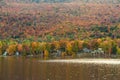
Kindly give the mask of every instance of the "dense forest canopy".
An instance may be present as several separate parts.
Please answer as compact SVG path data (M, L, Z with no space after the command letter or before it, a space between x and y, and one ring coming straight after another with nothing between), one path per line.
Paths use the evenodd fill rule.
M48 3L52 3L65 2L69 2L73 0L5 0L8 2L27 2L31 3L32 2L39 3L43 2Z
M120 1L120 0L5 0L8 2L31 2L29 3L34 2L38 3L43 2L51 3L55 3L58 2L56 3L61 2L85 2L90 3L88 2L92 3L90 2L95 3L119 3Z
M0 0L0 6L2 6L6 5L6 4L4 0Z
M64 39L71 39L69 40L77 39L81 39L100 38L110 37L113 38L120 38L120 28L120 7L119 0L72 0L39 0L38 2L58 2L54 4L54 3L51 4L47 3L36 4L22 3L16 3L21 1L26 2L35 2L38 0L1 0L1 2L2 4L6 2L7 6L2 6L4 7L0 8L0 38L1 40L6 39L12 39L19 40L28 39L32 41L32 40L36 39L40 41L50 41ZM116 4L103 4L105 3L118 3ZM57 3L59 2L66 2L64 3ZM83 3L81 2L87 2L87 4ZM11 3L8 2L11 1Z
M91 53L99 53L97 52L108 54L120 54L120 4L120 0L1 0L0 3L0 54L3 54L4 52L8 52L8 55L14 55L16 51L17 52L21 53L23 55L38 54L44 52L48 57L49 53L54 53L54 51L61 51L63 56L67 55L71 55L73 56L77 53L79 53L91 51Z

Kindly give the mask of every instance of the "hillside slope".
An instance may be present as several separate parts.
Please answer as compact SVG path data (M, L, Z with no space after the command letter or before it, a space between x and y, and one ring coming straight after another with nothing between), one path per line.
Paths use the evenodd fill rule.
M49 41L53 40L68 39L66 38L73 39L80 39L99 38L109 37L116 38L120 38L120 28L120 4L105 4L89 3L85 4L81 3L67 3L59 4L61 3L50 4L46 3L38 4L34 4L14 3L10 3L0 9L0 39L17 39L21 40L24 39L28 39L32 40L35 39L39 39L41 42L42 40Z
M43 2L51 3L55 3L58 2L56 3L63 2L79 2L92 3L119 3L120 1L120 0L5 0L8 2L31 2L29 3L34 2L38 3Z

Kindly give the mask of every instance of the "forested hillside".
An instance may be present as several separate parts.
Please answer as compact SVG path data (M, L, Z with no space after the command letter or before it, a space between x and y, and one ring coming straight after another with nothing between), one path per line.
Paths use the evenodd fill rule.
M4 52L8 52L8 55L14 55L16 51L17 52L21 53L23 55L38 54L44 52L44 55L49 55L49 53L54 53L54 51L61 51L63 56L68 55L72 55L72 56L79 52L86 52L91 51L91 53L99 53L97 52L103 53L103 52L110 55L111 54L120 54L120 4L118 0L68 0L36 0L5 0L7 1L2 0L1 2L0 0L0 54L3 54ZM61 3L58 2L63 2Z
M120 4L102 4L90 3L86 4L78 3L68 3L58 4L60 3L52 4L53 5L45 3L38 5L40 4L34 4L14 3L10 3L12 4L7 4L7 6L3 6L0 10L1 10L0 15L0 39L20 39L18 40L27 39L31 40L36 39L42 41L50 41L54 40L67 39L67 38L71 40L76 39L80 39L99 38L103 38L107 37L116 38L120 38L120 28Z
M3 0L1 0L2 6L1 4L2 7L0 7L0 39L16 39L20 40L27 39L32 40L36 39L40 41L48 41L64 39L69 39L71 40L76 39L80 39L99 38L103 38L107 37L116 38L120 38L120 28L120 4L113 4L113 2L117 2L119 0L95 0L98 2L112 2L112 4L106 4L102 3L100 4L96 3L92 3L96 1L94 0L75 0L74 2L66 3L56 3L51 4L47 3L35 4L17 3L20 0L14 0L16 2L14 3L8 3L9 1L13 1L11 0L5 2L7 3L3 5L3 3L5 3ZM52 1L54 0L40 0L40 2L43 1L43 2L46 1L47 2ZM81 2L77 2L77 4L75 1L91 2L85 4ZM56 0L62 2L66 0Z
M120 1L120 0L5 0L8 2L31 2L29 3L34 2L38 3L43 2L51 3L55 3L58 2L56 3L61 2L79 2L92 3L119 3Z
M65 2L69 2L73 0L6 0L6 2L22 2L33 3L31 2L39 3L43 2L48 3L52 3Z

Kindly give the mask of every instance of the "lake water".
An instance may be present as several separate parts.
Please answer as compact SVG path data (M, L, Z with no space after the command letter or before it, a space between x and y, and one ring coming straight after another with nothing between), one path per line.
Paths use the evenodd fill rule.
M120 80L120 60L118 59L65 59L59 60L61 59L47 60L43 60L39 58L25 57L0 57L0 80Z

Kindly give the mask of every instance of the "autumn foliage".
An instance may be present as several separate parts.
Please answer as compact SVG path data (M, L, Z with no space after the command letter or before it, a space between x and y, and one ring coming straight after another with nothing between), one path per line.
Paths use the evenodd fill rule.
M17 52L19 52L21 56L22 55L26 56L27 55L41 55L44 57L48 57L54 55L58 55L63 57L66 56L75 56L76 54L85 53L103 53L108 55L115 54L120 54L120 23L120 3L116 4L112 4L100 3L99 4L95 3L89 3L89 2L85 4L73 2L67 3L42 3L38 4L34 3L19 3L13 2L15 3L9 3L1 7L0 8L0 55L4 54L6 51L8 55L13 55ZM6 1L9 2L8 0Z
M119 33L120 33L120 9L120 5L118 4L112 4L114 5L106 4L99 4L93 3L95 4L89 3L85 4L73 3L61 3L63 4L58 3L52 4L53 5L47 3L35 4L15 3L9 3L8 5L1 7L0 16L0 39L8 39L21 40L27 39L33 41L39 40L40 41L46 41L50 42L55 40L55 41L63 39L68 39L73 40L77 39L100 38L108 37L108 36L112 38L120 38L120 34L116 34Z
M96 50L101 48L104 52L104 54L109 55L109 56L112 55L120 54L120 48L119 43L120 43L119 39L114 39L114 40L110 38L102 38L104 39L99 39L83 40L74 40L76 41L72 40L73 41L69 40L54 41L52 42L27 42L21 43L10 41L9 42L5 41L0 41L0 52L1 56L5 51L9 54L7 55L15 55L16 52L19 52L21 56L22 55L42 55L44 57L48 57L52 55L52 54L56 52L56 54L58 53L62 56L60 57L67 56L75 56L76 54L85 53L84 50L85 49L87 49L91 51L92 52L88 52L91 53ZM6 44L8 45L5 45Z

